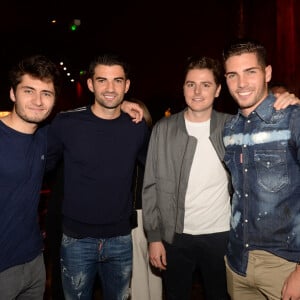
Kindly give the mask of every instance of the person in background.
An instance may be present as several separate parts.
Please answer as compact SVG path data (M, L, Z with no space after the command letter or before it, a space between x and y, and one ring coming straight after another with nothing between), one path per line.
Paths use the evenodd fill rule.
M89 90L94 94L94 103L88 106L57 114L50 125L48 139L47 168L52 169L62 157L64 162L64 194L62 208L63 220L63 231L61 247L61 269L64 294L66 299L91 299L95 280L98 273L102 285L103 299L110 300L128 299L132 265L132 246L130 218L132 211L132 179L136 161L144 162L146 157L149 135L149 130L144 120L139 123L132 122L129 116L121 112L121 104L130 86L129 65L121 56L111 53L104 53L99 55L90 63L87 83Z
M284 83L274 82L270 84L269 88L272 93L276 95L277 94L281 94L287 92L288 92L288 88L287 87Z
M146 300L161 300L163 296L161 272L150 264L148 253L148 243L143 226L142 209L142 189L144 174L144 164L137 162L134 173L132 190L133 194L133 208L137 214L137 219L136 226L132 231L133 253L133 265L131 281L131 300L137 300L141 299ZM152 117L145 103L138 99L132 98L130 101L138 103L144 112L144 118L150 131L152 128Z
M226 79L228 90L239 106L239 112L225 125L224 134L225 156L224 160L231 174L234 192L232 200L232 211L228 250L226 255L228 292L233 300L271 299L276 300L300 299L300 269L299 265L300 255L300 149L300 106L290 106L283 110L273 110L275 99L273 94L269 93L268 84L272 75L272 68L267 61L266 49L261 43L249 40L236 40L224 49L223 55Z
M164 117L169 117L172 113L171 112L171 108L167 108L165 111L164 115L166 116Z
M44 295L46 275L43 254L43 240L38 221L38 207L46 159L47 147L47 140L46 136L47 128L43 123L49 116L53 108L60 89L61 82L59 69L54 62L42 55L34 55L22 59L10 70L10 98L14 103L11 113L4 117L0 118L0 255L0 298L6 300L19 299L42 300Z

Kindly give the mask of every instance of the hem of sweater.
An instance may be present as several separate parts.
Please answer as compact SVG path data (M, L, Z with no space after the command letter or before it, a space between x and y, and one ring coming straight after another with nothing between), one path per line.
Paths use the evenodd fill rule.
M131 230L129 219L127 220L122 220L117 223L107 224L91 224L85 223L72 219L68 217L64 216L63 221L63 233L70 237L77 238L84 238L88 237L95 238L107 238L126 235L130 234Z
M40 250L33 253L33 254L21 260L16 261L9 264L5 266L0 266L0 272L2 272L14 267L22 265L30 262L37 258L37 257L43 253L43 250Z

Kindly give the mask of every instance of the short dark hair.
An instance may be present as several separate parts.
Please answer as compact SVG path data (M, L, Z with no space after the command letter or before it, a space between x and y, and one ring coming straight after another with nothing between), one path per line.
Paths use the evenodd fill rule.
M56 99L60 91L62 82L60 70L58 66L49 58L43 55L37 54L38 55L33 55L26 57L22 59L12 67L9 73L9 78L11 86L15 92L17 87L17 86L22 80L22 76L27 74L35 78L39 79L43 81L49 81L53 82L55 94Z
M130 66L128 62L120 54L114 53L102 53L104 54L100 54L94 58L91 62L89 66L88 77L92 78L95 73L95 69L97 65L104 65L109 66L118 65L122 67L124 71L125 75L125 79L129 79L130 75Z
M185 77L189 71L193 69L207 69L212 71L216 84L220 86L222 78L223 71L220 63L219 60L204 56L200 57L194 56L187 58L187 61L185 69Z
M258 62L263 68L267 66L267 56L265 47L259 42L254 40L248 39L236 39L228 44L224 49L223 52L223 61L224 63L232 56L240 55L246 53L252 53L256 54Z

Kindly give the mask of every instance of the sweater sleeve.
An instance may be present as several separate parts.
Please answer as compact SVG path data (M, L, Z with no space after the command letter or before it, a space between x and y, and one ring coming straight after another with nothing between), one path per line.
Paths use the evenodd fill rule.
M61 159L62 159L63 155L63 145L60 134L61 134L62 130L61 129L62 123L58 114L58 117L57 115L49 126L47 140L47 153L46 168L46 172L53 170Z

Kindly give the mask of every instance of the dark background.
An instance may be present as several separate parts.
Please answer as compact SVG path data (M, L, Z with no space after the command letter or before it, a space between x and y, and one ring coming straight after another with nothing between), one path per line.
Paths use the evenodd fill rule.
M287 84L291 91L299 95L299 42L300 22L296 17L300 10L300 0L193 0L179 1L161 0L145 1L141 0L87 1L52 0L46 1L28 0L26 1L10 1L2 5L0 13L0 110L8 110L12 107L8 95L7 72L12 63L27 54L41 53L48 55L58 63L63 60L75 81L71 84L69 76L65 76L64 90L56 106L56 111L87 104L92 100L85 83L86 77L79 72L86 70L89 62L96 53L103 50L112 50L120 52L127 56L133 67L133 76L129 95L144 101L148 106L155 119L160 118L169 106L174 113L185 105L182 97L183 67L186 57L196 54L206 55L221 59L222 48L231 39L237 37L251 37L259 40L266 45L273 70L273 79ZM224 84L220 99L215 103L221 110L231 111L235 109ZM82 22L76 31L71 31L69 27L75 18ZM51 23L54 18L56 23Z

